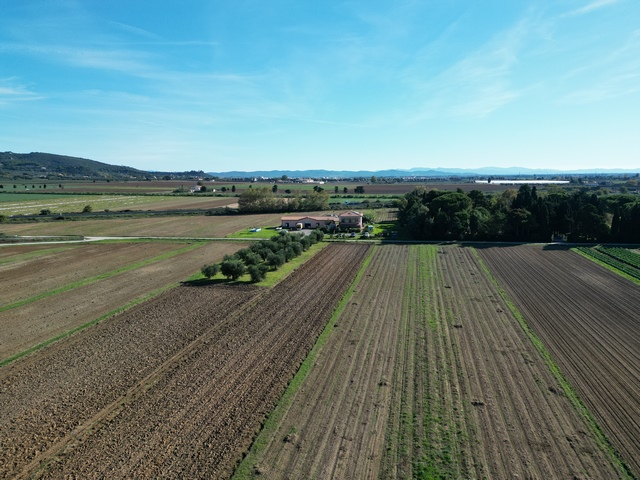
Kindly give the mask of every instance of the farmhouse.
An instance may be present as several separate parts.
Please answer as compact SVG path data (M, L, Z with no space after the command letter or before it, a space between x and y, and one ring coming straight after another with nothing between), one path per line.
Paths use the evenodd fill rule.
M313 216L289 215L281 217L281 227L289 229L298 228L303 228L307 229L314 228L327 228L332 229L338 226L344 229L358 229L362 230L363 226L363 214L353 211L348 211L337 215L333 214L321 216Z
M356 228L362 230L363 228L363 214L355 211L347 211L339 214L339 224L340 228L347 229L351 229Z
M339 223L339 219L336 215L310 216L290 215L281 217L281 227L289 229L298 228L298 227L307 229L316 228L334 228Z

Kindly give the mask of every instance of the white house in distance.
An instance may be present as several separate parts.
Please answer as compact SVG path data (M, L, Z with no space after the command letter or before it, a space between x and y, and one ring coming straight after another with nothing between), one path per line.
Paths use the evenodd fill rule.
M327 228L332 229L338 226L344 229L357 229L362 230L363 226L363 214L353 211L348 211L337 215L333 214L319 216L297 215L289 215L281 217L281 227L288 229L298 229Z

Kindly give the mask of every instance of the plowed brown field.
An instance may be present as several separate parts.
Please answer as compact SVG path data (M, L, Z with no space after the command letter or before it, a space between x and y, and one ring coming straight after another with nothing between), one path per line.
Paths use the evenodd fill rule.
M579 396L636 476L640 474L640 287L571 251L564 249L544 249L540 247L520 246L480 249L480 253L523 315L526 321L546 347Z
M145 243L77 244L68 245L64 248L51 248L50 244L47 249L36 250L31 246L0 247L0 252L10 247L12 256L0 265L0 307L52 290L108 272L147 259L184 247L179 243Z
M86 284L80 284L74 288L0 312L0 361L10 357L75 328L88 323L156 290L181 281L198 271L203 264L221 260L224 255L233 253L244 245L238 242L209 242L200 246L183 244L137 243L132 244L78 245L71 249L55 249L51 258L25 260L32 268L20 268L13 270L12 275L3 276L0 284L9 285L10 292L16 289L13 285L21 285L24 289L8 296L30 297L72 284L75 280L84 280L99 273L113 271L117 273ZM188 249L170 258L162 259L118 274L117 269L140 260L180 249ZM50 270L40 270L39 265L40 260L53 268ZM98 261L85 257L84 252L97 254ZM0 267L10 269L22 263L18 261ZM17 247L30 251L30 246ZM39 286L39 277L45 277ZM58 268L62 275L57 276ZM120 254L127 256L121 259Z
M52 222L28 224L5 224L2 229L3 233L14 235L73 235L96 236L176 237L191 238L211 238L224 237L239 230L253 226L262 227L280 225L281 214L257 214L253 215L187 216L170 216L135 218L113 218L98 220L87 220Z
M587 426L566 397L558 394L557 382L488 277L484 274L472 250L452 247L384 245L378 248L305 382L256 460L256 478L497 478L617 478L620 473L590 435Z
M0 369L0 452L0 478L49 478L226 478L249 445L261 423L308 352L358 270L370 247L363 245L330 245L271 290L261 291L223 287L181 287Z

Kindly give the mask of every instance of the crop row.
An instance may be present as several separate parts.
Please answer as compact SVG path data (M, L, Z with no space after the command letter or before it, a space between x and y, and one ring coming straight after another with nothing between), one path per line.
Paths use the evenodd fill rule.
M635 253L628 249L619 247L611 247L597 246L596 249L620 261L638 269L640 269L640 254Z
M607 248L606 253L600 249L595 249L587 247L577 247L576 250L594 259L602 262L636 279L640 280L640 267L636 267L617 257L615 253L610 253ZM640 258L640 256L633 254L633 255ZM613 247L611 250L615 250Z

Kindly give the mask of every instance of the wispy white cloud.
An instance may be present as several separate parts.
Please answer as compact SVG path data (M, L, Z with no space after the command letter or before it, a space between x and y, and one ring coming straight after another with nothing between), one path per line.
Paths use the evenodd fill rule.
M10 78L0 79L0 105L5 105L10 103L19 102L39 100L44 97L28 89L25 85L19 84L15 78L11 77Z
M572 72L569 78L576 82L580 81L582 85L561 98L561 103L576 104L586 104L624 96L640 92L640 29L632 32L626 39L623 45L604 56Z
M113 21L109 21L110 24L118 29L131 34L149 39L156 40L161 40L160 36L156 34L140 28L126 24Z
M512 78L514 68L518 65L521 51L526 45L526 39L530 35L531 23L525 18L510 28L500 33L446 69L431 76L429 70L421 65L412 65L405 73L405 79L415 90L418 97L422 99L422 107L408 118L413 122L418 122L428 118L447 116L481 117L489 114L518 98L523 87L517 87Z
M620 0L596 0L580 8L574 10L568 13L568 15L583 15L602 8L610 5L615 4L620 2Z

